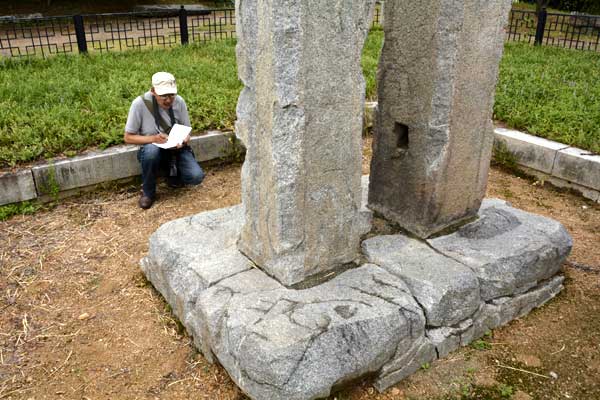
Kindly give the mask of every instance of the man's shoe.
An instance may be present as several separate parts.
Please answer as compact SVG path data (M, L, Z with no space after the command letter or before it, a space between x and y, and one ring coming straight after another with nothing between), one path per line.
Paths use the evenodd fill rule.
M139 199L138 203L140 208L145 209L149 209L153 205L154 199L144 195L142 195Z

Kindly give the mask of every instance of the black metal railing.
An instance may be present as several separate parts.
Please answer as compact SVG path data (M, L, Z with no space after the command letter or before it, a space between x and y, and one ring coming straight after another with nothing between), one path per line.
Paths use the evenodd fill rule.
M371 28L378 28L382 27L383 17L383 10L382 6L378 1L377 4L374 10L373 18L371 26Z
M191 43L202 43L213 40L235 38L235 15L234 8L202 10L188 10L182 7L178 10L168 12L162 11L80 15L22 19L9 17L0 18L0 57L21 57L38 56L45 57L57 54L120 51L128 49L167 47ZM518 10L512 10L507 29L507 40L549 45L582 50L600 51L600 17L581 14L564 14ZM379 3L375 10L372 23L373 28L381 27L383 22L382 7Z
M510 15L510 20L507 32L507 39L511 41L522 41L539 45L547 45L580 50L600 51L600 16L580 14L571 14L549 13L543 9L539 14L534 11L513 10Z
M0 18L0 56L12 57L47 56L59 54L74 53L119 51L130 49L169 47L183 44L235 37L235 18L234 9L188 10L182 7L176 11L139 12L66 16L22 19L14 18Z

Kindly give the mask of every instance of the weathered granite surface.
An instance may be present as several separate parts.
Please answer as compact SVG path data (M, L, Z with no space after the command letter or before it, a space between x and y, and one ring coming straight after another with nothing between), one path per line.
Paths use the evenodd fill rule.
M242 197L245 208L245 219L238 248L270 275L288 286L352 261L358 256L361 231L360 217L361 141L365 85L360 64L360 55L370 24L374 0L348 0L336 5L317 1L290 2L279 0L261 2L251 1L236 1L238 38L237 53L240 78L245 85L238 102L238 135L247 146L246 158L242 173Z
M480 287L476 276L470 268L438 253L423 242L403 235L389 235L374 237L363 242L362 249L368 261L377 264L406 282L412 293L425 312L428 326L452 326L472 315L480 307Z
M557 276L550 280L542 282L536 287L523 294L503 298L487 303L483 303L474 315L453 327L445 327L428 329L426 335L435 347L439 358L443 358L451 352L483 336L489 331L527 314L535 308L541 306L558 294L563 288L564 277Z
M535 286L541 281L548 279L557 273L572 247L572 241L567 231L559 222L510 207L507 203L500 200L486 200L482 204L478 220L462 227L452 234L432 239L427 242L439 252L471 268L479 280L481 288L481 297L485 301L500 297L524 292Z
M243 209L239 206L207 212L167 223L151 235L149 255L141 263L145 275L163 295L209 362L218 360L244 392L255 400L288 399L308 400L326 397L339 385L364 375L373 375L375 387L382 391L419 369L424 363L433 361L545 303L562 289L563 278L556 274L569 249L570 239L558 222L517 210L498 200L485 200L480 214L481 219L450 235L427 242L399 235L373 237L363 242L364 256L369 262L349 270L322 284L303 290L289 289L259 269L238 251L236 243L243 222ZM486 264L488 273L496 267L516 278L495 296L489 296L487 275L481 272L481 261L486 256L492 261ZM556 247L555 257L530 258L527 252ZM467 252L460 253L451 245L456 239ZM519 258L520 251L525 262L517 265L512 258ZM520 244L508 242L511 234ZM514 252L505 253L505 248L515 247ZM498 257L493 256L493 248L498 248ZM504 269L504 261L511 269ZM445 250L436 250L434 244ZM545 250L539 254L553 253Z
M236 206L171 221L161 226L150 238L148 256L141 261L141 267L146 276L172 307L175 314L190 333L189 320L198 296L204 290L223 279L253 268L253 264L245 257L237 251L236 244L240 231L242 216L242 206Z
M424 335L425 322L420 310L402 281L374 265L367 264L342 274L327 283L305 290L275 289L247 293L234 291L231 286L245 287L243 274L224 280L203 293L197 305L198 310L210 310L203 313L209 326L207 341L213 344L213 350L234 381L255 399L309 399L327 397L334 386L366 374L376 372L397 353L403 353Z
M511 5L511 0L491 1L471 1L426 0L421 2L397 1L385 2L385 38L378 71L378 109L375 124L369 198L369 207L416 235L423 238L475 216L485 193L493 140L492 113L494 91L504 38L504 28Z

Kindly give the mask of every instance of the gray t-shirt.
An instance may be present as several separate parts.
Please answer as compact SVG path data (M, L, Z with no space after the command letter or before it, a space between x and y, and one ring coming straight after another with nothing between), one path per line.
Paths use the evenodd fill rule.
M147 135L152 135L164 131L160 126L156 124L155 119L151 112L147 108L141 95L132 102L129 112L125 128L125 132L134 134ZM188 126L191 126L186 104L182 97L177 94L172 106L176 123ZM158 107L160 115L167 124L170 124L170 119L168 111ZM152 93L149 91L142 96L147 99L152 100Z

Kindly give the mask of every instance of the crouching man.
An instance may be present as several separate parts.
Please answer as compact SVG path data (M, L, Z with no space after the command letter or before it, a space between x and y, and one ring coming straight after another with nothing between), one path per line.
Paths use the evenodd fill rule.
M163 149L153 144L161 144L166 142L172 126L177 123L182 125L191 126L186 104L183 98L177 95L177 88L174 76L166 72L157 72L152 77L152 86L150 90L132 102L125 127L124 142L130 144L137 144L141 145L137 155L142 171L142 194L138 203L142 209L150 209L156 198L156 186L157 176L161 170L165 171L167 178L167 182L170 187L180 187L184 185L196 185L201 183L204 178L204 172L196 160L192 150L188 144L190 139L189 135L180 146L170 149Z

